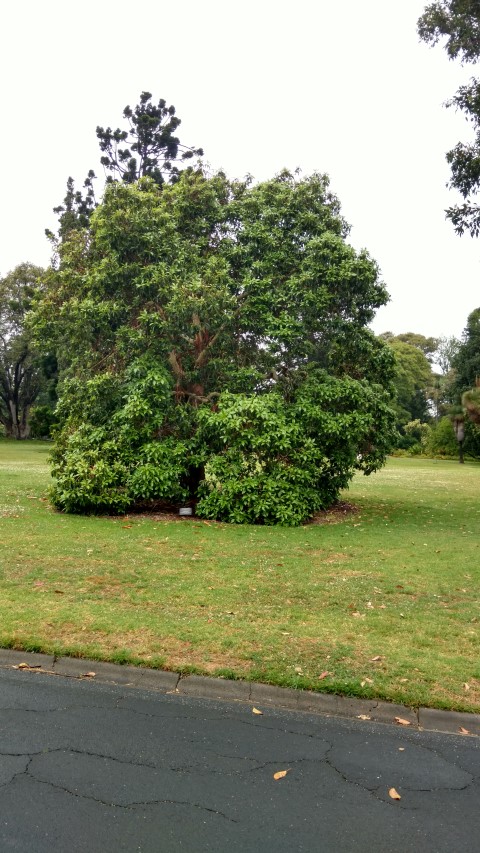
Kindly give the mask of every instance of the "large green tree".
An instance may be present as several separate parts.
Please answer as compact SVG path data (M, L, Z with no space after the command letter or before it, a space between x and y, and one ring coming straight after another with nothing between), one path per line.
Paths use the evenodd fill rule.
M430 420L429 401L430 391L433 380L431 364L427 352L432 359L437 343L436 339L426 337L417 333L406 333L394 336L390 331L379 336L389 345L395 358L395 381L396 399L394 405L397 417L397 427L403 434L405 425L409 422L417 420L424 422Z
M406 333L402 333L395 336L391 336L394 340L408 344L422 351L430 363L434 358L438 347L439 339L432 337L427 337L419 333L408 332Z
M441 336L437 341L437 346L434 355L434 361L440 368L442 375L447 376L453 369L455 359L462 343L454 336Z
M446 212L447 217L451 220L458 235L467 231L473 236L478 236L480 229L480 206L475 200L480 187L480 80L473 76L468 84L462 86L447 104L463 112L473 128L474 134L473 141L466 143L460 142L446 154L447 160L451 167L451 177L450 186L458 191L464 199L463 204L451 206ZM478 0L439 0L428 5L418 22L418 31L421 39L432 46L442 41L450 59L458 59L463 63L476 63L480 56L480 5Z
M388 299L375 263L364 250L357 254L347 241L348 229L326 177L316 174L301 180L286 172L257 186L228 181L222 173L207 180L200 170L185 171L176 183L160 187L150 179L110 184L87 229L74 232L61 245L58 269L51 268L45 280L47 295L37 314L37 333L55 347L63 370L63 391L58 411L63 424L54 451L54 504L67 511L122 511L136 503L195 501L200 515L237 522L298 523L335 499L358 467L368 473L382 464L393 437L393 414L389 406L392 390L393 356L368 328L376 309Z
M44 375L40 356L33 345L31 334L26 326L26 314L31 309L33 300L39 289L39 281L44 271L40 268L29 263L22 263L0 280L0 422L3 426L7 437L22 439L28 437L29 431L28 415L42 389Z

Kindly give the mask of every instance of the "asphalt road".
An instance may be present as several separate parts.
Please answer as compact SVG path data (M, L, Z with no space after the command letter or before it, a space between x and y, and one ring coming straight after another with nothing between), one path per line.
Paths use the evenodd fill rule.
M178 851L233 853L324 853L480 853L480 738L414 731L401 727L263 708L263 715L254 714L251 705L198 699L33 672L0 670L0 851L28 853L119 853L172 853ZM402 799L394 801L388 793L394 787ZM289 771L279 779L273 777L278 771Z

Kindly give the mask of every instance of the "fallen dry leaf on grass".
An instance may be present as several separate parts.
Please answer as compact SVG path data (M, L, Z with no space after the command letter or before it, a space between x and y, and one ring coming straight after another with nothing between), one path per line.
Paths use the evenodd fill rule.
M399 725L408 726L412 725L411 724L411 722L403 718L399 717L395 717L393 721Z
M291 769L290 768L286 770L279 771L273 774L273 778L276 780L278 780L285 777L289 771Z
M323 671L318 677L320 681L321 680L325 678L331 674L327 671Z
M375 655L371 660L370 658L371 662L377 662L381 660L382 660L382 656L378 655Z
M470 733L470 731L463 727L459 727L458 732L464 735L469 735Z
M468 683L464 683L463 686L466 691L470 690L470 685Z
M395 800L399 800L402 798L401 797L398 793L395 788L390 788L388 793L391 798Z
M252 708L252 713L256 715L263 715L263 712L255 707Z

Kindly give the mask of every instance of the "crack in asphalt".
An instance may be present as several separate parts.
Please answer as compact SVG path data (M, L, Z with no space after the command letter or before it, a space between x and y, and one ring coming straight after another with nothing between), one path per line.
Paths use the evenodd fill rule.
M152 762L142 762L142 761L122 759L112 755L69 747L58 747L42 753L43 755L59 753L66 753L103 759L126 765L138 767L144 767L150 769L158 769L156 764Z
M462 766L460 757L458 757L458 761L452 762L451 759L443 754L442 750L435 747L422 744L418 745L413 742L417 749L421 749L427 751L436 757L455 767L470 776L471 780L466 787L468 787L476 782L478 777L472 774ZM434 790L464 790L464 788L440 788L438 789L431 789ZM411 734L421 734L412 732ZM411 743L408 739L406 742Z
M33 758L37 756L46 754L45 750L41 750L37 752L19 752L21 753L13 752L7 752L1 751L0 756L9 757L29 757Z
M402 790L407 791L411 793L424 792L428 793L443 792L457 792L466 790L471 787L473 781L473 777L472 780L461 787L450 787L446 786L436 787L430 787L426 788L420 787L410 787L406 785L402 785Z
M82 794L68 788L37 777L28 770L16 775L26 775L35 782L63 792L78 799L89 800L108 807L132 811L139 807L145 807L159 805L176 805L187 806L219 816L232 823L238 823L238 821L230 817L224 813L195 802L164 799L134 802L123 805L112 801L104 800L98 797L86 794Z
M413 811L417 811L419 808L413 805L393 800L391 801L379 796L379 792L385 790L387 786L378 785L378 786L369 788L368 785L349 778L341 769L334 764L329 755L335 745L331 745L324 759L325 763L330 767L347 783L355 786L373 795L375 799L389 806L395 805L400 808ZM460 787L453 786L429 787L413 787L402 784L402 790L411 793L419 793L452 792L468 790L477 779L467 771L463 771L470 777L470 781ZM438 753L435 748L427 747L420 747L426 749L434 755L451 764L451 762ZM459 765L452 765L456 767Z
M388 801L377 794L383 788L380 785L374 788L370 788L365 784L348 778L343 771L340 770L333 762L329 756L329 754L334 747L334 745L332 745L323 760L333 771L337 773L342 780L348 785L352 785L357 788L369 794L377 801L389 806L399 805L398 801ZM414 807L409 807L413 810L417 809Z
M14 712L22 712L35 714L44 713L49 713L61 711L73 710L73 708L64 707L60 708L57 707L53 708L44 709L32 708L28 708L9 706L4 707L0 705L0 711L5 712L13 711Z
M293 764L297 762L277 762L268 760L270 761L259 763L257 762L257 766L238 770L233 770L218 769L207 767L199 763L195 765L172 766L168 768L170 772L183 773L199 771L212 775L220 775L239 776L244 774L256 772L270 766L277 766L281 763L288 763ZM220 754L216 754L220 757L224 757L228 759L234 758L231 756L223 756ZM256 761L255 759L246 759L250 761Z
M247 719L235 718L235 724L251 727L258 729L270 731L275 731L284 734L289 734L312 739L324 740L322 733L309 732L300 732L296 730L279 726L271 725L266 724L265 719L268 713L262 714L263 720L253 719L251 720ZM196 721L199 723L203 721L202 716L196 716L180 714L162 714L150 713L128 708L123 708L119 707L118 710L151 719L172 720L170 721L185 720ZM216 723L231 722L231 719L226 712L224 716L208 717L209 722ZM123 697L122 701L129 697ZM289 709L280 709L284 711Z
M24 769L17 771L11 776L9 780L5 782L0 784L0 789L7 787L18 777L23 775L27 775L32 760L34 759L32 755L27 761ZM27 757L25 756L14 756L17 757Z
M49 749L41 750L37 752L17 753L0 751L0 757L28 757L32 760L37 757L57 754L58 753L73 754L104 759L131 766L142 767L155 770L159 769L155 763L151 762L144 762L133 760L120 759L113 755L78 749L66 746L62 746Z

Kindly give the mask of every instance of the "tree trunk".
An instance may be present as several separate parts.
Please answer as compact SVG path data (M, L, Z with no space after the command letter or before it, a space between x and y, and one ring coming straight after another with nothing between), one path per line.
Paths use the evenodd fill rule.
M16 403L13 399L9 401L10 416L7 423L5 424L6 436L18 440L23 440L28 438L30 433L30 427L28 423L28 415L30 406L25 406L20 413Z

